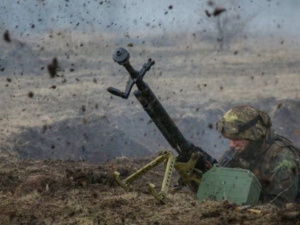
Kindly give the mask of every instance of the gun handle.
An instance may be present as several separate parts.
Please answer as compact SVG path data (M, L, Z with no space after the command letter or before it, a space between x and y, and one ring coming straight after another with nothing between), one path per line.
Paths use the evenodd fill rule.
M128 95L126 95L126 93L119 90L115 88L111 87L110 86L107 90L107 91L116 96L121 97L125 99L129 98L128 97Z

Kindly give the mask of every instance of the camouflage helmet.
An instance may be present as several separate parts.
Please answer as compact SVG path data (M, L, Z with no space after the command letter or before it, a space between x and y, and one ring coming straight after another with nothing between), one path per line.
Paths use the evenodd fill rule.
M223 117L216 125L217 130L221 132L222 135L226 138L236 140L234 139L243 140L250 140L254 141L259 140L265 137L269 128L271 127L271 120L269 116L266 112L258 110L250 106L238 106L231 109L225 113Z

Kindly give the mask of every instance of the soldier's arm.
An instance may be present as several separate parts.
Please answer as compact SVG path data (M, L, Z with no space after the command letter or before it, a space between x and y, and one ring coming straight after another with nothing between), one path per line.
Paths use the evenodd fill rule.
M289 202L294 202L298 193L299 186L299 182L298 173L299 173L296 158L292 151L287 148L283 148L279 151L276 151L270 154L266 163L264 166L266 170L265 173L268 184L264 185L263 192L263 203L270 203L278 205L282 205Z

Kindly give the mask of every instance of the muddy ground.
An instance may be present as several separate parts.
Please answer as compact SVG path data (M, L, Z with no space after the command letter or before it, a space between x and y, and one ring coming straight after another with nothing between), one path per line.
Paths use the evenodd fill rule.
M170 192L167 197L167 204L163 205L155 200L148 192L146 183L154 183L159 188L163 173L161 168L151 172L142 179L133 183L131 192L126 192L113 181L113 172L117 170L125 177L152 159L151 157L135 160L127 158L118 159L102 164L54 160L18 160L9 156L1 155L0 168L0 185L1 189L0 196L1 201L0 208L0 224L205 224L263 224L267 225L278 224L299 224L300 214L300 205L288 204L282 210L271 205L261 205L245 210L239 210L238 206L228 202L198 201L192 193L186 189L175 193ZM173 183L177 179L174 175Z
M299 219L299 205L287 204L283 210L270 205L260 205L251 210L238 211L236 205L228 202L199 202L189 190L185 189L177 193L169 192L167 205L161 205L148 193L147 182L153 182L159 188L163 173L161 168L150 172L144 179L134 182L133 192L126 192L113 181L113 172L118 170L124 178L154 158L157 152L171 149L132 94L127 101L111 95L105 90L110 86L124 90L128 75L124 69L112 61L111 56L116 47L125 46L130 52L132 65L138 69L151 57L157 62L145 77L145 81L149 84L187 139L217 158L227 149L229 143L219 135L215 128L215 122L231 107L238 104L250 104L270 113L275 130L300 145L300 107L299 99L300 67L299 43L294 40L270 37L240 40L220 53L210 42L200 41L193 34L170 37L173 41L167 45L158 41L150 42L145 37L145 43L138 45L132 45L130 40L102 35L81 35L70 37L66 34L53 32L52 38L45 37L30 38L20 41L11 36L12 42L2 41L0 80L1 107L0 130L1 149L0 162L0 224L203 224L297 224ZM55 57L59 66L54 77L51 69ZM178 177L174 175L173 186Z

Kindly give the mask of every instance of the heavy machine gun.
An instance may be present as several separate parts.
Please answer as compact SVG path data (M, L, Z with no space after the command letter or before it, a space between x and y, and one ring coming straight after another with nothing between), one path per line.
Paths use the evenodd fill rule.
M179 130L151 89L143 79L145 74L156 63L151 59L143 65L142 69L138 71L133 68L129 61L130 55L124 48L119 48L113 55L113 60L123 66L128 72L130 76L124 93L120 90L111 87L107 90L112 94L127 99L134 84L136 85L137 89L134 94L152 120L172 147L178 154L176 158L171 151L167 151L122 181L118 172L114 173L115 179L124 189L129 190L132 182L140 177L156 166L163 162L165 163L165 174L162 184L161 191L157 193L153 184L149 184L149 191L156 199L165 204L165 202L174 167L180 176L180 180L190 188L195 193L197 193L197 198L200 200L210 199L215 200L228 200L241 205L255 205L259 202L259 198L261 190L261 185L255 176L251 171L243 169L220 167L215 159L207 153L186 139ZM225 154L227 160L235 155ZM225 165L221 158L221 166Z
M106 89L113 95L126 99L129 97L132 88L135 83L137 90L133 92L135 96L155 124L172 147L179 155L175 157L171 152L166 152L124 180L121 180L118 172L115 172L115 178L122 187L128 190L130 183L160 163L165 161L165 175L161 190L158 194L154 189L154 185L150 184L149 189L153 196L162 202L164 202L168 189L173 168L174 167L179 174L183 183L187 185L192 191L196 193L203 173L210 169L217 161L207 153L200 148L196 146L185 138L177 127L151 89L143 79L145 74L156 63L150 58L139 71L135 70L129 62L130 54L123 48L118 48L113 54L113 60L124 67L130 75L124 92L112 87Z

